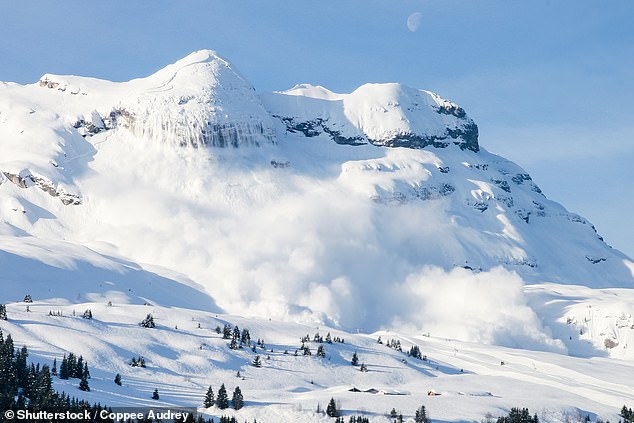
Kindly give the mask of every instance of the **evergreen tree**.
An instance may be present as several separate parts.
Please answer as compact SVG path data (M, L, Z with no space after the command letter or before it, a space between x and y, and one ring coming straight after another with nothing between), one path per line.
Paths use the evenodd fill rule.
M88 379L92 378L91 377L88 367L87 362L84 362L84 365L82 371L82 377L84 377Z
M326 414L330 417L338 417L339 412L338 412L336 404L334 398L331 398L331 399L326 409Z
M160 398L158 389L155 389L152 395L152 399L155 400L159 400L159 398Z
M512 408L507 416L498 418L497 423L539 423L538 418L536 414L531 418L528 408L518 409L520 408Z
M233 350L236 350L240 348L239 343L239 338L234 335L235 336L232 336L229 348Z
M243 396L239 387L236 387L233 393L232 400L232 407L236 410L240 410L244 405Z
M225 324L223 330L223 339L230 339L232 334L231 325L229 324Z
M51 371L51 373L53 376L57 376L58 374L57 366L57 362L56 358L54 358L53 367Z
M228 395L224 384L223 383L218 391L216 403L219 409L224 409L228 408L229 404Z
M83 391L90 391L90 389L87 378L84 374L81 378L79 386L79 389Z
M626 423L634 423L634 410L630 408L629 409L624 405L621 410L620 414L618 415L624 420L621 422Z
M90 309L86 309L82 316L82 317L89 320L93 318L92 311Z
M203 403L206 409L215 405L215 399L213 389L212 391L212 386L209 386Z
M250 335L249 330L245 328L245 329L242 330L241 339L241 344L243 344L249 346L250 346Z
M351 365L356 366L357 366L359 361L358 356L356 352L354 352L351 362Z
M117 373L114 379L114 383L119 386L123 385L122 384L121 374Z
M64 354L60 367L59 374L59 378L63 380L65 380L69 379L70 375L69 365L68 360L66 354Z
M141 326L145 328L155 328L155 323L152 314L147 314L146 318L140 323L140 327Z
M360 371L363 372L368 372L368 369L366 364L364 363L362 363L360 367Z
M8 320L7 316L6 307L4 304L0 304L0 320Z
M322 358L325 357L325 350L323 346L324 345L319 345L317 351L317 356Z
M29 369L27 365L27 361L28 353L26 346L23 346L15 355L15 373L18 385L25 388L28 384L28 375ZM36 375L31 375L33 379Z
M414 418L415 423L428 423L430 422L427 416L426 409L424 405L421 406L421 407L416 410L415 415L415 420Z
M80 356L77 360L76 364L75 364L72 372L71 377L81 379L83 376L84 361L82 356Z
M262 367L262 365L261 360L259 355L257 355L254 359L252 365L255 367Z
M328 332L325 339L327 344L332 344L332 338L330 332Z
M31 303L33 302L32 297L30 294L27 294L24 299L23 302L26 303Z
M37 374L34 385L31 389L29 404L36 409L42 409L50 403L53 394L51 376L50 371L48 366L44 364Z

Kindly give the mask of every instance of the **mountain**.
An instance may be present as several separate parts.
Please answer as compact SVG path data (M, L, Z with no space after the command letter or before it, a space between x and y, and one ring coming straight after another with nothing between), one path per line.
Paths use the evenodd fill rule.
M0 303L7 304L9 321L0 321L0 329L36 351L31 359L45 361L69 351L81 353L92 363L96 391L81 397L114 405L143 405L148 387L159 386L166 405L197 405L211 379L228 381L237 370L248 375L242 384L254 400L241 416L266 421L322 421L309 410L335 396L345 399L348 414L363 409L378 418L392 407L414 410L433 390L442 394L430 405L443 420L465 420L518 405L529 389L541 393L540 400L526 403L533 408L543 405L542 421L563 421L578 413L615 417L615 412L627 399L627 375L634 359L633 285L634 261L606 244L590 222L546 197L525 169L483 148L477 125L461 107L431 92L396 84L366 84L346 95L306 83L281 92L257 93L235 67L211 51L203 49L147 77L121 82L47 74L34 84L0 83ZM266 368L255 372L250 365L255 353L230 350L213 329L231 321L266 338L273 351L260 347ZM300 337L326 331L348 341L328 345L325 360L293 356ZM418 344L432 359L421 363L376 342L377 336L398 340L407 348ZM371 369L367 376L347 363L358 350ZM131 369L125 362L138 354L148 358L150 369ZM137 326L146 313L154 313L159 324L155 331ZM121 396L109 382L115 372L123 373L125 393ZM72 382L55 381L57 389L72 390ZM95 320L80 319L85 308L94 311ZM29 294L35 303L21 302Z
M0 88L0 160L2 200L0 233L13 238L73 243L126 260L171 269L198 283L226 311L264 317L316 320L373 331L397 320L423 328L406 300L427 295L414 292L408 281L418 278L425 280L438 268L444 275L463 268L472 279L499 267L518 274L523 283L553 282L598 288L632 287L634 265L627 256L605 244L591 223L547 198L525 170L479 146L477 126L459 106L430 92L395 84L367 84L348 94L337 94L319 86L299 85L288 91L258 94L233 66L212 51L198 51L148 77L120 83L73 76L45 75L32 86L5 82Z

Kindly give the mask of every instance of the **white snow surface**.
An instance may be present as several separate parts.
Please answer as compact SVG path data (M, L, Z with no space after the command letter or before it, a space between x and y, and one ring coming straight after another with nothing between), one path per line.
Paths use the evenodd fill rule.
M10 322L0 322L0 328L36 351L33 358L50 359L70 350L84 354L96 370L93 393L81 395L111 404L147 404L148 392L158 385L167 404L196 404L207 385L227 381L240 369L248 375L240 384L250 405L239 415L261 421L323 421L310 410L335 395L348 411L365 410L379 420L393 406L409 414L424 401L435 419L469 421L516 406L529 406L547 421L562 421L579 410L607 417L634 396L627 378L634 359L634 262L604 242L589 221L546 198L524 169L464 138L473 123L459 107L433 93L393 84L366 84L350 94L336 94L322 87L299 85L288 91L258 95L234 66L207 50L196 52L146 78L119 83L82 77L46 75L36 84L0 83L0 303L8 303ZM251 352L231 352L209 329L229 319L272 344L274 351L262 370L249 367ZM299 337L318 328L346 338L346 344L329 346L329 360L284 355L279 351L296 349ZM403 355L375 342L378 334L421 345L436 364L401 362ZM372 371L363 374L346 363L355 349L365 355ZM143 330L135 324L150 310L158 316L159 330ZM150 358L150 369L138 371L125 365L134 353ZM408 393L400 396L347 392L351 386ZM437 141L437 146L387 147L412 138ZM19 302L28 292L37 300L28 316ZM70 317L90 307L97 317L91 322ZM117 371L127 380L120 393L110 381ZM49 309L64 310L64 318L48 316ZM443 394L427 398L429 389ZM203 330L192 328L200 320Z

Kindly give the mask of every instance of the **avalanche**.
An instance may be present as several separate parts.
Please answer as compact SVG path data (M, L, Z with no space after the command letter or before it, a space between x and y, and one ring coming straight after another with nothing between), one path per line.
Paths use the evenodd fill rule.
M0 327L36 352L32 358L45 361L74 349L95 366L94 389L86 398L117 404L147 404L149 387L159 386L166 404L197 406L211 380L229 382L237 370L247 374L240 387L251 395L241 416L267 421L321 421L311 410L336 395L350 414L357 409L377 417L395 406L409 416L424 400L439 420L471 420L515 406L530 406L552 422L578 411L614 418L614 412L632 397L623 376L631 370L634 323L632 319L634 262L604 242L591 223L546 197L523 168L484 149L476 124L461 107L431 92L396 84L365 84L348 95L306 84L275 93L258 93L234 66L211 51L203 49L147 77L119 83L76 76L45 75L35 84L0 83L0 301L8 304L9 320ZM249 351L231 352L209 329L228 320L255 330L271 341L273 352L261 371L251 369ZM280 351L294 351L299 337L318 329L346 338L346 344L328 347L328 360L297 359ZM379 335L422 347L437 363L415 363L375 341ZM368 358L369 373L348 367L349 356L357 350ZM150 359L151 369L134 371L125 364L134 354ZM150 311L158 316L158 330L142 330L137 324ZM109 382L118 371L128 380L123 395ZM89 322L69 317L90 307L97 318ZM28 314L19 302L28 293L36 299ZM354 387L380 390L385 396L349 392ZM61 310L66 317L49 316L49 310ZM437 398L422 396L431 390L443 393Z

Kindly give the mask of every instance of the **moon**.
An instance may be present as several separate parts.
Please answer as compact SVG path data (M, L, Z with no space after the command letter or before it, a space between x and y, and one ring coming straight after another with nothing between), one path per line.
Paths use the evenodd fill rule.
M408 16L407 21L407 25L408 29L412 32L416 32L419 28L421 25L422 18L423 16L421 12L415 12Z

